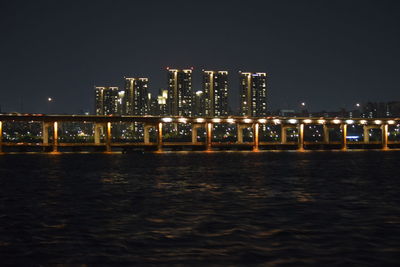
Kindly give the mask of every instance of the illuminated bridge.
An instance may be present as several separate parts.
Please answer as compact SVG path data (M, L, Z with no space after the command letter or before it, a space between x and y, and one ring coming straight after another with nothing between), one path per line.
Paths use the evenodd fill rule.
M109 151L152 150L245 150L294 149L298 150L313 149L335 149L374 148L387 149L400 147L400 118L364 119L300 117L273 117L257 118L233 116L229 117L213 118L160 117L156 116L107 116L71 115L14 114L0 114L0 152L25 151L47 151L51 152L66 151Z

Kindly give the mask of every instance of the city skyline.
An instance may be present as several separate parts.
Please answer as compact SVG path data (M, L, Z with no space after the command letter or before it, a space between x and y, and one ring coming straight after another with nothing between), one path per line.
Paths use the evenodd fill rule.
M151 94L165 87L163 72L166 66L185 67L194 66L193 75L198 77L202 69L227 71L233 73L247 70L268 72L271 79L270 110L281 108L296 108L302 102L306 102L310 110L333 110L352 107L355 103L371 101L388 101L400 99L400 84L397 77L400 54L397 48L400 42L398 31L399 19L397 12L399 6L397 2L378 3L374 1L337 1L325 4L315 1L305 4L294 1L284 2L253 1L246 4L236 1L212 3L212 10L206 2L187 4L177 1L167 3L156 1L112 5L108 2L83 3L71 2L67 5L38 1L34 3L5 3L2 7L1 23L3 40L1 44L2 62L0 66L3 86L0 102L3 111L46 113L46 98L51 97L56 104L51 110L58 113L75 113L93 105L91 99L93 85L111 86L122 76L148 77L151 81ZM193 78L193 89L200 89L202 78ZM239 106L238 98L231 98L230 102L236 111ZM143 11L130 20L132 8ZM232 77L229 84L237 84L237 77ZM99 14L106 15L109 19L99 20ZM235 86L231 89L234 96L239 89ZM208 14L206 21L203 14Z

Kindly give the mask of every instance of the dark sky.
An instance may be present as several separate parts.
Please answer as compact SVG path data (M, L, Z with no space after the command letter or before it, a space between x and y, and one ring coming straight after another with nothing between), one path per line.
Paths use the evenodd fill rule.
M269 109L284 108L296 108L301 101L305 101L310 110L335 110L342 107L351 108L356 102L400 100L400 1L242 1L82 1L36 1L0 1L0 80L1 84L0 103L3 111L40 112L46 112L46 101L49 96L55 99L52 110L56 112L75 113L81 110L93 110L93 85L112 85L121 86L123 76L150 77L151 92L157 92L159 88L165 88L167 81L165 70L167 66L179 68L194 67L194 89L201 89L201 68L209 69L228 70L230 74L230 98L232 106L236 109L238 101L238 70L269 72Z

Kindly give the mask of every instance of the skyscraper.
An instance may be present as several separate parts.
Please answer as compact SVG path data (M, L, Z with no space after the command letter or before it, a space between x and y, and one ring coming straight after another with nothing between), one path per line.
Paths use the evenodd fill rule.
M120 114L122 99L120 97L120 92L118 87L95 87L95 109L96 115L115 115Z
M204 94L205 116L224 116L228 115L228 71L203 71L203 92Z
M267 89L266 85L267 81L267 77L266 73L260 73L240 72L240 115L245 116L253 116L258 117L267 115Z
M196 116L205 116L205 102L204 95L203 91L199 91L201 90L195 92L193 103L194 104L193 109L193 115Z
M178 116L192 116L192 100L193 96L192 93L192 69L185 69L181 70L175 69L171 69L167 68L168 72L168 97L167 101L168 113L169 115Z
M129 78L125 77L125 89L124 106L123 111L125 115L147 115L149 111L148 102L149 104L148 95L148 78Z
M167 115L168 113L168 108L167 104L168 100L168 90L165 90L161 89L159 94L157 98L157 107L158 105L157 111L157 115Z

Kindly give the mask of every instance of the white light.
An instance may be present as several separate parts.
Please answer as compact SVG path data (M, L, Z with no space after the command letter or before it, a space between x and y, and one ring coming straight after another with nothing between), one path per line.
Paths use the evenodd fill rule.
M336 119L335 118L332 122L336 124L340 124L341 122L341 120Z
M388 120L387 123L391 125L395 124L395 121L393 120Z
M360 120L359 123L362 124L367 124L367 121L365 120Z
M297 120L295 119L289 119L288 122L292 124L298 123L297 122Z
M266 123L267 120L265 119L259 119L258 122L262 123Z
M252 121L253 120L247 118L242 121L245 123L251 123Z
M325 122L325 120L321 119L319 120L318 121L319 124L324 124Z
M186 123L187 121L187 119L185 118L179 118L178 121L182 123Z
M221 119L219 118L216 118L212 119L212 122L216 123L220 123L221 121Z
M50 98L49 96L48 101L51 102L52 100L51 96Z
M354 120L349 120L351 119L345 121L347 122L345 123L349 124L353 124L354 122Z
M380 120L375 120L374 123L377 124L381 124L383 122Z
M280 119L273 119L274 124L280 124L281 120L280 122Z
M311 123L313 121L310 119L306 119L302 121L305 123Z
M205 121L205 119L203 118L198 118L197 117L196 122L201 123Z
M164 118L160 119L164 122L168 122L166 123L171 122L172 122L173 119L171 118Z
M236 121L234 119L230 118L229 117L226 121L229 123L233 123Z

